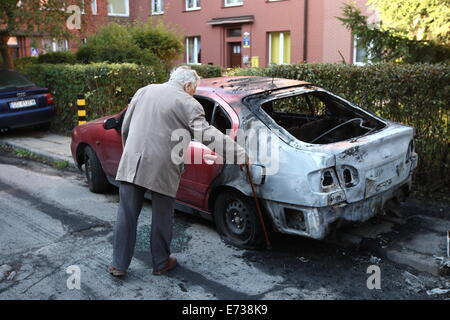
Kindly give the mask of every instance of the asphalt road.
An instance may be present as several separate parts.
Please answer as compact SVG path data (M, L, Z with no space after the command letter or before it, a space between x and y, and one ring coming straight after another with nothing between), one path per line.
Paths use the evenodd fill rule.
M117 190L105 195L90 194L82 174L69 170L61 171L37 162L15 158L0 152L0 299L432 299L448 299L449 295L429 296L425 290L448 284L445 278L430 275L384 259L380 260L363 250L344 248L333 244L278 234L274 239L273 249L269 251L253 251L237 249L222 242L211 223L198 217L177 213L172 249L180 265L167 276L157 277L151 275L151 262L149 248L149 232L151 224L151 202L146 201L139 223L136 251L128 276L122 280L114 279L105 271L111 260L112 248L111 241L118 200ZM381 289L368 290L367 285L367 267L377 264L381 271ZM80 289L69 289L67 285L67 267L77 265L80 271ZM416 280L421 284L422 288L417 289ZM411 280L406 272L416 276Z

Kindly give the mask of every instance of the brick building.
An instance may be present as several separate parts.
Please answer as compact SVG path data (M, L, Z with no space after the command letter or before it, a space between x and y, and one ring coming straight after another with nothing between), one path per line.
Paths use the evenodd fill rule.
M348 63L360 63L365 50L357 47L351 34L336 17L341 15L341 9L346 0L93 0L92 7L87 9L84 18L88 19L91 33L101 25L111 21L126 22L147 20L150 15L178 29L185 37L186 51L182 62L194 64L216 64L226 67L265 66L272 63L323 62L336 62L344 60ZM38 52L76 49L86 36L80 35L79 39L67 41L40 37ZM18 56L28 56L34 53L31 38L17 37L10 40ZM357 5L367 14L366 0L357 0Z

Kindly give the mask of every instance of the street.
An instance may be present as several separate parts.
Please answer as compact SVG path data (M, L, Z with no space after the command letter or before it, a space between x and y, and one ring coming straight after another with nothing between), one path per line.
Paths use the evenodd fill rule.
M0 159L0 269L8 271L0 275L0 299L407 299L448 299L449 294L428 295L425 290L449 287L448 279L413 269L407 266L376 257L366 250L327 242L322 242L278 234L273 237L274 247L268 251L251 251L234 248L222 242L211 222L180 212L176 213L172 250L180 265L167 276L157 277L151 275L149 236L151 221L151 201L146 201L140 220L135 255L128 276L122 280L112 278L106 271L112 252L112 234L119 196L116 189L105 195L94 194L89 192L82 174L73 169L59 170L35 161L16 158L2 151ZM367 285L367 268L375 263L381 269L381 289L368 290ZM71 274L66 273L68 266L78 266L81 272L80 289L69 289L66 283Z

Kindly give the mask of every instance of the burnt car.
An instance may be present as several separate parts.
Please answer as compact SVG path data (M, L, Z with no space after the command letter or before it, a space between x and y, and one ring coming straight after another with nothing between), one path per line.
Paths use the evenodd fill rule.
M10 70L0 70L0 131L23 127L33 126L40 130L47 131L50 127L50 122L55 113L54 101L54 97L48 89L37 86L20 73Z
M402 200L410 191L412 174L417 165L418 157L414 150L414 128L383 119L324 89L306 82L283 79L259 77L225 77L202 80L195 97L202 104L208 122L234 139L238 139L238 132L257 132L264 129L269 135L249 135L245 141L245 146L252 160L251 170L266 220L275 231L322 240L334 228L345 222L363 222L383 212L388 202ZM183 173L177 196L178 208L213 219L219 232L224 239L239 247L257 247L263 243L263 237L245 170L237 166L203 160L200 164L187 164ZM103 192L110 184L118 184L114 179L122 152L120 130L125 110L118 114L102 118L76 127L73 131L71 148L74 160L80 167L84 165L89 186L93 192ZM262 155L253 156L250 147L252 139L259 143L263 140L270 140L277 146L271 149L271 160L275 159L276 165L262 161ZM196 152L215 154L213 149L193 139L185 157L189 157Z

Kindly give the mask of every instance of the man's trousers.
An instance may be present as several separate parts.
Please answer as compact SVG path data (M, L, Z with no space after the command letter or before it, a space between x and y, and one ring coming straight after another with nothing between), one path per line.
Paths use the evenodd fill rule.
M130 265L133 255L136 241L137 225L139 216L143 205L144 195L147 190L140 186L125 182L120 182L120 199L114 233L113 254L113 262L112 266L120 270L126 271ZM175 199L155 192L151 191L152 199L151 249L153 266L153 270L159 270L164 267L170 255L170 246L174 221L174 207Z

